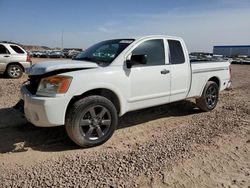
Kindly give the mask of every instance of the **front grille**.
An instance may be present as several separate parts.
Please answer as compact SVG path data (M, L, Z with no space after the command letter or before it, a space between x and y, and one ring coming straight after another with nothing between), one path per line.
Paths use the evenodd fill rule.
M41 80L41 77L39 76L29 76L28 82L29 82L26 86L27 90L33 95L35 95L38 89L39 84Z

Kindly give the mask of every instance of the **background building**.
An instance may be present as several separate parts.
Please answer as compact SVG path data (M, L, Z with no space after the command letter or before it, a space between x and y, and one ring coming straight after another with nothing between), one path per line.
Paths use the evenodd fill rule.
M231 57L246 56L250 57L250 45L236 45L234 46L214 46L213 49L213 54L218 55L222 55L227 57Z

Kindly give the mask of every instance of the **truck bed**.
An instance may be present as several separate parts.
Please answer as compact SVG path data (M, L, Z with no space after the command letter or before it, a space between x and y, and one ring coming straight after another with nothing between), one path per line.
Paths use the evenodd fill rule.
M207 80L212 77L215 79L219 78L221 78L217 80L221 80L219 84L220 91L226 88L228 83L230 79L229 67L230 63L227 61L201 61L191 62L192 78L192 79L190 91L188 95L188 98L192 97L196 97L200 96L202 92L202 88L204 88L204 83L207 83Z

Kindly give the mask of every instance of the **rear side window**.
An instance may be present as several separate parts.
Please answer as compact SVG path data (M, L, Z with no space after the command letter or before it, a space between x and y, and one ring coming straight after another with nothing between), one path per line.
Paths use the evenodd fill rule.
M7 48L3 45L0 44L0 54L9 54L9 52Z
M181 64L185 62L185 59L182 46L181 45L180 41L174 40L168 40L169 47L170 57L170 63L173 64Z
M147 65L164 65L165 63L165 59L164 44L162 39L155 39L153 40L149 40L142 43L133 50L132 54L140 55L145 54L143 55L147 55Z
M20 54L24 54L25 53L20 47L12 45L10 45L13 50L17 53Z

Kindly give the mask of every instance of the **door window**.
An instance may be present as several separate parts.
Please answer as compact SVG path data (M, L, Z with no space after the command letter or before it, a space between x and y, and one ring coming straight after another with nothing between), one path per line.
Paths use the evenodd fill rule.
M9 52L7 48L3 45L0 44L0 54L9 54Z
M174 40L168 40L169 47L170 57L170 63L173 64L181 64L185 62L185 59L182 46L181 45L180 41Z
M149 40L142 43L135 48L132 53L134 55L147 55L147 61L146 65L164 65L165 63L165 57L164 44L162 39L152 39L154 40Z

